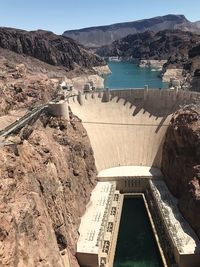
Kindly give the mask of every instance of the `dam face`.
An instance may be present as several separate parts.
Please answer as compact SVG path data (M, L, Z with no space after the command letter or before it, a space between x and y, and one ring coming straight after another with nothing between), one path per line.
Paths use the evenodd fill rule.
M162 157L162 149L167 129L173 113L184 105L194 103L200 100L200 94L193 92L162 90L135 90L126 90L106 91L101 93L81 94L69 99L69 104L73 113L81 119L90 139L98 171L98 182L92 194L79 228L80 235L77 245L77 258L81 266L90 267L117 267L126 264L130 264L126 266L148 266L167 267L169 260L171 266L175 263L180 267L197 267L200 260L200 242L182 217L177 207L177 203L166 187L160 169ZM136 207L132 209L133 203L126 207L126 196L132 196L136 194L142 195L148 216L152 231L144 231L148 224L144 208L136 204L139 208L137 213ZM133 249L141 240L141 246L138 251ZM141 211L141 220L137 224L137 220ZM136 230L137 226L143 225L141 229ZM161 234L158 238L157 226ZM143 239L144 232L148 242ZM129 244L125 241L130 237ZM165 252L162 248L168 248ZM153 219L151 213L155 215ZM122 211L124 198L124 207ZM162 234L164 232L164 240Z
M162 156L162 148L165 134L172 115L182 105L191 103L200 98L200 94L193 92L186 92L182 91L178 92L170 90L159 90L131 89L129 90L114 90L102 93L94 93L82 95L69 99L69 103L73 113L80 118L88 134L94 153L96 164L98 171L113 167L122 166L149 166L160 167Z

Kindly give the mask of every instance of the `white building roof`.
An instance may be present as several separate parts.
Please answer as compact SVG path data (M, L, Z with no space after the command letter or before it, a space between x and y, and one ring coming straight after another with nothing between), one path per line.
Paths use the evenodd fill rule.
M115 189L115 183L111 182L98 182L92 193L91 197L86 209L85 213L81 219L81 223L79 229L79 233L80 235L77 244L77 253L86 253L97 254L99 249L99 244L98 240L100 236L101 231L107 211L108 206L110 201L110 196L114 193Z
M171 237L180 254L189 254L200 253L200 241L195 233L188 223L183 217L178 208L177 203L177 199L173 197L173 196L169 191L164 181L160 180L153 180L150 182L152 191L156 199L163 218L168 229Z
M161 177L162 175L160 169L154 167L142 166L118 166L120 167L115 167L103 170L98 173L98 178L109 177L149 177L156 176Z

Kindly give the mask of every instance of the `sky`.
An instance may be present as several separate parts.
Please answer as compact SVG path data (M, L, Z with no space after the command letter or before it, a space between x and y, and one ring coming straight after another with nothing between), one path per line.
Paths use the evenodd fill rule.
M97 0L20 0L0 0L0 27L10 27L28 30L34 30L41 29L53 31L54 33L61 34L66 30L76 29L93 26L108 25L108 24L131 21L169 14L183 14L191 21L200 21L200 0Z

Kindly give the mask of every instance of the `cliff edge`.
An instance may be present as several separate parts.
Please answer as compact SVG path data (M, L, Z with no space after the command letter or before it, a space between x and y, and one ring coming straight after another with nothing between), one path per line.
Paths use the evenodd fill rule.
M31 56L38 59L51 65L58 66L64 66L68 71L74 69L78 67L86 68L90 68L107 64L99 57L88 51L82 46L77 43L73 40L67 37L63 36L57 35L52 32L42 30L34 31L30 31L30 32L22 30L10 28L0 28L0 47L6 49L10 50L19 54L23 54L27 56Z
M170 190L178 199L179 208L186 219L194 229L200 238L200 108L191 108L193 109L188 108L177 111L174 115L172 119L166 135L166 138L163 149L162 170L168 186Z
M70 114L72 122L68 123L64 120L51 117L44 115L32 126L27 126L17 135L13 139L14 145L0 149L1 160L0 167L1 174L0 199L0 266L7 266L12 267L16 266L25 267L46 266L63 267L67 266L64 259L68 253L72 267L79 266L74 256L75 252L75 246L78 236L77 232L81 217L84 211L92 190L95 185L96 170L92 150L86 132L79 121Z

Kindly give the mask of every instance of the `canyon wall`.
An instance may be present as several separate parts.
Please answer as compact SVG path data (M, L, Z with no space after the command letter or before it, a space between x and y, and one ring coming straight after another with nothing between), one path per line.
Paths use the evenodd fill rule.
M0 47L6 49L10 50L19 54L22 54L36 58L51 65L60 66L65 67L68 71L77 68L75 67L86 68L91 68L94 66L99 66L106 65L103 59L90 52L70 38L54 34L53 32L41 30L28 32L28 31L16 29L8 28L0 28Z
M162 167L162 171L165 177L166 182L170 190L178 199L179 208L186 219L194 229L200 238L200 109L196 107L196 108L180 110L175 113L172 118L171 123L167 131L166 138L163 148Z
M44 115L32 126L27 126L17 135L13 137L14 144L9 147L5 147L0 150L1 161L0 166L1 177L0 194L0 266L15 267L33 267L38 266L67 267L68 258L73 267L79 266L74 256L76 248L75 247L78 236L78 228L80 220L90 196L91 191L95 185L96 171L92 150L86 132L80 123L70 113L71 119L70 124L64 120L48 117Z

